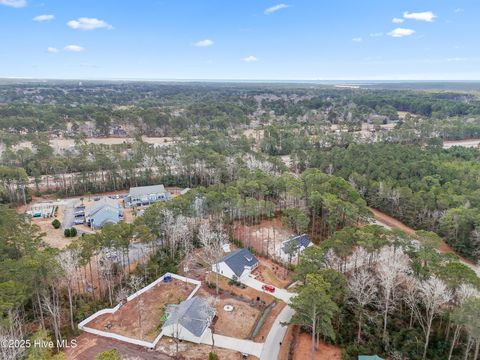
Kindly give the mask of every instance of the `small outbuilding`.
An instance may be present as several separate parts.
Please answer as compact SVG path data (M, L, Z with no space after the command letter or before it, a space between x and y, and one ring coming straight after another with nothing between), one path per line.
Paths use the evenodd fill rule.
M224 257L221 261L217 263L212 265L212 271L219 274L231 279L238 279L242 277L247 276L255 269L258 267L259 263L257 259L248 249L244 248L235 251L231 253Z

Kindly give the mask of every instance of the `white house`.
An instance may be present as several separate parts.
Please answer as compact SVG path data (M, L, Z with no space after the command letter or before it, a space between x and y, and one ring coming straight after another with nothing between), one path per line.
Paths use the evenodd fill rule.
M300 254L308 247L313 245L306 234L302 234L288 239L283 242L277 251L277 257L282 261L288 263L293 263L297 262Z
M151 186L134 187L130 188L129 193L125 199L125 207L140 206L145 205L149 205L158 201L164 201L169 200L171 196L169 192L165 188L163 185L155 185Z
M218 263L212 265L212 271L220 274L228 278L233 279L238 279L244 276L248 276L259 264L258 259L247 249L243 248L235 251L227 255Z
M87 223L91 228L95 229L99 229L108 224L115 224L123 219L123 210L118 202L114 200L107 197L104 197L94 202L85 213L85 219Z
M184 301L177 305L171 304L167 305L167 318L162 327L162 331L163 335L186 341L197 343L201 343L202 339L211 335L210 325L216 313L214 308L209 305L206 300L197 296L195 296L190 299Z

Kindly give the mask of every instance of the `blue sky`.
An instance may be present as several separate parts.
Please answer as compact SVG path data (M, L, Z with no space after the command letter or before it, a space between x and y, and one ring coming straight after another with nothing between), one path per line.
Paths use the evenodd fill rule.
M289 1L249 0L0 0L0 77L99 79L178 79L307 80L359 79L387 80L480 80L480 0L293 0Z

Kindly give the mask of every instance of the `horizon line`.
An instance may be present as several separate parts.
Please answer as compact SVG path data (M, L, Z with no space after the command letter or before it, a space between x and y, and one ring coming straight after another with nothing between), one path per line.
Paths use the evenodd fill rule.
M121 78L112 77L102 78L85 78L67 77L63 78L59 77L22 77L0 76L0 80L21 80L44 81L119 81L132 82L136 81L155 82L208 82L253 83L353 83L358 82L363 83L367 82L374 83L404 83L409 82L436 83L440 82L449 83L471 83L480 82L480 79L451 79L447 80L443 79L373 79L366 78L356 79L239 79L237 78L227 79L189 78L135 78L131 77Z

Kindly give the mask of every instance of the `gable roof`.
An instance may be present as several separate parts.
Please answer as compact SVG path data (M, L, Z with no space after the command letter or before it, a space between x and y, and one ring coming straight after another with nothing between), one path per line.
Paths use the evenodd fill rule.
M138 187L134 187L130 188L129 192L129 196L144 196L152 194L155 194L166 193L166 191L164 185L160 184L161 185L144 186Z
M253 266L258 263L257 259L247 248L243 248L238 250L231 253L223 258L222 261L226 263L239 278L245 270L245 266Z
M97 201L96 201L89 207L88 212L88 216L92 217L93 216L99 211L107 207L111 208L112 210L116 210L118 213L120 210L120 204L116 201L107 197L104 197Z
M299 248L303 247L305 248L310 245L310 241L307 234L303 234L294 237L284 242L282 249L283 252L286 253L291 249L295 249L295 253Z
M105 224L110 223L115 223L119 222L120 218L119 215L119 211L108 206L105 206L97 211L96 213L91 216L91 219L93 219L93 223L94 227L103 227Z
M384 359L376 355L359 355L358 358L358 360L384 360Z
M162 327L173 325L178 323L194 335L200 337L209 325L215 314L215 310L209 306L205 299L195 296L176 305L171 304L167 305L167 315L169 316Z

